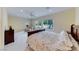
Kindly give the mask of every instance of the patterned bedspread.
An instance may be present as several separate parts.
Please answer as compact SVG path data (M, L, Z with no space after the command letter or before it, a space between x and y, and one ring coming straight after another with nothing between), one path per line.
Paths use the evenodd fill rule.
M28 43L31 48L36 51L67 51L67 50L73 50L71 48L72 47L72 44L70 40L67 39L67 40L65 40L63 38L59 39L59 34L58 33L54 33L54 32L48 32L48 31L39 32L39 33L33 34L33 35L29 36L29 38L28 38ZM67 43L65 44L65 43ZM68 41L67 41L68 40ZM66 45L67 44L67 45Z

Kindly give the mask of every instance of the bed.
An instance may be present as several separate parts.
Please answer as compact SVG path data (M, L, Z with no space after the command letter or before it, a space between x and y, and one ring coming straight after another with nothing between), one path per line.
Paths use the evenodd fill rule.
M52 32L48 31L44 31L36 33L33 33L33 34L29 36L28 41L28 45L32 50L37 51L75 51L73 50L78 51L79 51L79 47L78 42L79 41L78 38L78 27L77 26L72 24L71 27L71 31L70 32L64 31L62 31L59 33Z

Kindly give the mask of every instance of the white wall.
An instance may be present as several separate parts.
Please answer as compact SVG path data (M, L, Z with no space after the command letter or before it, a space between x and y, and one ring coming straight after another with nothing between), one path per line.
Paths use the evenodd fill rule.
M72 8L71 9L60 12L52 15L53 17L54 22L55 20L55 24L54 28L55 26L55 31L60 32L58 31L66 30L64 31L70 30L71 23L72 24L76 23L75 22L75 10L76 9Z
M30 24L30 20L28 20L24 18L15 16L10 16L9 14L8 19L8 26L12 26L12 27L16 32L21 31L23 31L28 23L29 24Z
M79 7L75 8L75 21L76 19L75 24L79 25Z
M0 8L0 48L4 48L4 30L8 28L8 22L7 24L8 20L7 15L8 17L7 13L7 9L5 8Z

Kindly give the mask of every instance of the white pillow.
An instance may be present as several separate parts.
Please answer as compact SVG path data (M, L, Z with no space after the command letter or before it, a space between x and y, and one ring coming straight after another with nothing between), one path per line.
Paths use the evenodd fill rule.
M59 40L60 40L62 45L60 46L67 49L64 50L68 49L67 50L69 49L70 51L72 46L73 46L72 42L71 42L69 37L68 36L67 32L63 31L61 32L60 32L59 36Z
M69 37L67 32L63 31L62 31L59 36L60 36L61 40L63 41L66 46L72 47L73 45Z
M70 33L69 36L69 37L72 43L73 43L73 48L72 46L73 50L78 51L79 51L79 47L78 43L71 35Z

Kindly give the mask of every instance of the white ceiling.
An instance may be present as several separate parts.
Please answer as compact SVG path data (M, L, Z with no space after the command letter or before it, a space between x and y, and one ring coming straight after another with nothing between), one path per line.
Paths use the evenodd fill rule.
M71 8L69 7L9 7L8 9L7 7L8 13L9 15L22 17L27 18L36 18L42 16L48 15L54 13L55 13L69 9Z

